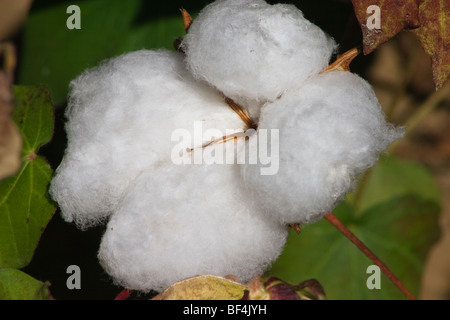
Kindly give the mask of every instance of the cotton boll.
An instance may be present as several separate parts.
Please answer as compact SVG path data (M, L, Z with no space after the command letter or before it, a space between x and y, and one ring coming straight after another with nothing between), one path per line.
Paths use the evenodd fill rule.
M196 78L207 81L230 98L237 100L244 98L263 102L275 100L286 90L297 86L310 76L318 73L326 67L335 48L335 43L319 28L304 18L302 12L292 5L279 4L269 5L263 1L253 0L220 0L206 6L192 23L181 45L186 53L186 64Z
M365 170L374 165L380 153L392 142L402 136L403 129L397 129L386 122L380 106L372 89L365 80L351 73L334 71L318 75L305 82L300 90L285 93L283 97L275 102L267 105L263 108L257 134L251 137L250 141L257 139L262 135L264 129L279 129L279 145L271 144L272 151L279 147L279 171L272 175L261 175L262 165L245 164L242 168L244 181L253 192L253 200L260 202L267 214L277 216L282 223L309 223L314 222L333 209L354 186L357 176Z
M113 278L116 283L127 288L142 291L156 290L161 291L176 282L192 276L207 274L226 276L232 274L242 281L247 281L253 277L261 274L279 255L284 245L288 230L268 216L261 215L249 198L247 191L242 187L238 167L233 165L213 164L199 164L175 165L171 164L162 166L152 171L143 172L136 180L119 207L117 212L111 219L104 234L99 252L99 259L103 267Z
M63 161L57 170L50 189L51 195L59 204L64 218L68 221L75 221L80 227L85 228L103 221L115 210L125 190L131 187L130 182L142 172L160 164L171 162L173 145L182 143L183 148L191 148L205 143L201 132L213 127L224 131L228 129L240 129L244 127L242 120L234 113L215 90L208 86L194 80L185 68L182 54L163 50L155 51L141 50L108 60L98 67L86 71L72 82L66 116L68 120L66 126L68 145ZM200 135L179 142L180 136L171 136L177 129L192 135L200 123Z

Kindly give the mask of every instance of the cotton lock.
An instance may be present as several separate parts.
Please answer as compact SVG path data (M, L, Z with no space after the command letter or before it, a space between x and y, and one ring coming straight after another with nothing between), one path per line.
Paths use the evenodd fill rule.
M174 130L181 128L192 132L196 121L201 121L203 129L214 128L222 130L243 128L242 121L228 106L217 92L204 84L194 81L190 74L185 70L182 54L163 50L154 51L142 50L114 58L104 62L101 66L86 71L71 82L68 107L66 113L68 120L66 124L68 143L64 158L56 172L50 191L62 210L62 214L67 221L75 221L82 229L101 223L115 211L122 197L132 182L140 173L165 163L171 163L172 142L171 137ZM185 148L194 148L194 141L184 140ZM197 141L196 145L200 146L208 141Z
M259 214L258 205L249 201L250 197L247 191L240 186L239 167L231 165L174 165L168 164L143 173L138 177L109 222L100 247L99 258L106 271L113 276L120 285L138 290L146 291L151 288L160 292L175 282L196 275L210 274L223 275L236 275L240 281L247 281L258 274L262 274L279 255L285 243L288 231L287 226L278 223L272 216Z
M263 206L263 212L271 216L277 216L281 223L311 223L320 219L334 208L353 188L359 175L374 165L382 151L395 140L403 136L404 128L395 128L386 122L380 106L373 90L367 82L358 76L349 72L335 71L314 76L304 83L300 89L286 92L278 101L266 104L262 110L258 130L279 129L279 171L273 175L259 175L261 165L243 164L242 169L242 177L252 194L252 199ZM259 132L250 138L258 139Z
M287 90L298 86L309 77L322 71L328 64L330 58L336 47L335 42L319 28L303 17L302 12L292 5L281 4L269 5L263 1L245 0L223 0L214 2L203 9L191 25L182 45L186 55L186 65L195 78L206 81L230 98L238 100L274 101Z

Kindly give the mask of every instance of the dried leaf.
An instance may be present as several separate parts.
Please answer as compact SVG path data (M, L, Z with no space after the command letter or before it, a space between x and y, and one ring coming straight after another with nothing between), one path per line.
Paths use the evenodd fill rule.
M296 290L299 295L301 300L326 300L327 298L325 294L325 292L322 286L318 281L314 279L310 279L303 282L296 286L295 287Z
M10 118L10 115L7 108L5 108L0 102L0 180L10 176L14 174L19 170L21 163L21 158L20 158L22 147L22 142L18 128Z
M433 76L436 89L441 88L450 75L450 2L447 0L352 0L355 13L362 30L363 38L363 51L366 55L370 53L380 45L389 40L403 30L412 30L419 40L424 50L431 56L432 62ZM380 23L376 28L371 23L375 17ZM375 11L372 9L379 9L379 14Z
M0 44L0 56L4 55L4 70L0 70L0 180L14 174L19 170L21 163L22 139L19 131L12 118L12 104L13 98L12 89L13 75L15 68L15 53L14 47L10 44Z
M237 300L243 298L246 288L246 286L238 282L222 277L210 275L205 275L186 279L176 283L154 298L154 300Z
M292 285L283 281L278 278L270 276L268 277L254 278L249 284L248 289L248 293L246 296L246 300L326 300L325 292L319 282L313 279L305 281L297 285Z
M418 3L414 0L352 0L355 13L362 30L363 38L363 52L367 55L383 43L387 41L403 30L417 28L420 24ZM372 28L368 25L368 21L378 13L369 9L376 5L379 9L380 28Z
M0 40L6 39L15 33L25 19L32 4L33 0L17 0L13 1L0 1Z
M450 75L450 2L447 0L424 0L420 5L419 11L421 26L417 29L414 32L418 38L424 50L431 56L432 60L433 78L436 88L441 88Z
M189 13L183 8L180 9L182 15L185 31L188 32L189 28L193 21L193 19Z

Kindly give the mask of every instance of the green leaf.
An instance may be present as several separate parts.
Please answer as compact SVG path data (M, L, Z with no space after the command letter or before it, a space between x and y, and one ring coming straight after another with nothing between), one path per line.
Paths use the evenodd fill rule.
M51 139L53 132L53 111L51 102L50 93L45 87L19 87L13 89L16 102L13 117L22 135L23 141L23 157L21 169L16 175L0 181L0 267L22 268L29 263L43 231L55 211L56 207L49 199L47 195L48 186L52 177L52 170L46 161L41 157L37 156L40 147Z
M69 3L62 3L41 9L37 11L32 11L25 25L21 53L21 64L18 76L18 84L44 84L48 86L53 94L53 100L57 106L66 100L69 82L84 70L99 64L102 60L121 53L118 48L123 42L131 26L133 19L139 8L140 1L136 0L90 0L88 1L73 1L69 4L79 5L81 12L81 29L70 30L65 26L70 14L65 13Z
M185 34L181 15L177 16L167 17L160 19L154 20L141 26L132 29L124 40L124 44L120 47L120 51L127 52L146 48L147 49L154 49L165 48L170 50L174 48L174 40Z
M51 300L52 298L48 288L48 284L37 280L30 276L18 270L9 268L0 268L0 300Z
M423 165L413 162L401 160L394 157L382 157L378 163L369 173L368 179L365 182L363 191L358 199L354 199L354 204L358 213L362 212L377 204L388 200L393 197L408 194L412 194L422 198L422 199L436 202L440 202L440 192L438 187L430 173Z
M143 49L157 49L161 48L172 49L174 40L185 34L180 12L176 9L171 16L151 20L135 27L134 21L144 1L136 0L127 1L119 0L90 0L88 1L72 1L71 4L79 5L81 13L81 30L69 30L66 26L66 21L69 16L66 12L68 4L63 3L37 10L32 10L25 25L21 53L21 65L18 76L18 84L34 84L39 83L47 85L53 94L53 100L57 106L62 105L66 99L70 81L87 69L96 66L106 59L128 52Z
M381 160L367 182L363 195L372 206L361 212L356 212L351 202L344 201L334 211L335 215L386 264L407 287L413 294L418 295L424 261L431 246L439 237L438 215L441 208L436 200L437 195L433 193L436 188L430 177L424 175L423 167L406 165L407 169L392 171L393 166L399 164L396 159ZM315 278L322 284L329 299L404 299L402 292L381 274L381 290L367 288L366 281L371 274L366 273L367 267L374 264L346 238L326 220L323 219L315 224L304 226L300 235L291 232L284 252L271 269L270 274L289 282L295 283L308 278ZM417 184L428 180L428 185L420 187L422 189L407 188L405 184L410 183ZM375 181L383 181L387 191L375 186Z

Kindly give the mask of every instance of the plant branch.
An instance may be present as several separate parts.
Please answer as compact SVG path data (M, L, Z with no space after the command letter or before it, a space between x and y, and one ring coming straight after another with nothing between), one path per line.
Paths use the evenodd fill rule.
M448 96L450 95L450 81L446 81L448 82L442 87L429 96L420 106L416 112L406 121L405 125L407 128L407 134L410 132L429 114Z
M400 290L408 299L412 300L416 300L415 296L409 291L406 287L394 274L370 249L349 230L332 212L325 215L325 219L327 220L337 229L353 243L355 244L357 248L363 252L373 263L380 267L380 268L393 284L397 286Z
M404 71L402 74L402 78L400 83L394 91L392 95L392 100L386 108L386 115L387 119L392 121L392 117L395 109L398 104L399 100L406 94L406 90L411 81L412 76L413 76L417 69L417 64L419 57L420 46L415 46L411 51L408 56L407 61L404 67Z
M115 300L125 300L131 295L132 291L132 290L127 289L123 289L114 299Z
M410 116L410 118L405 122L406 132L405 136L408 136L421 122L425 118L447 97L450 96L450 79L438 90L432 94L418 107L416 112ZM392 152L401 140L397 140L388 148L389 152Z

